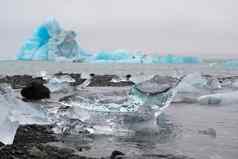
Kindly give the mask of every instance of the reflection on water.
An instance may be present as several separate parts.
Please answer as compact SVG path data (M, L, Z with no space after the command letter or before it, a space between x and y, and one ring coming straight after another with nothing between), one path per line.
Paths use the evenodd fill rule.
M237 115L238 107L234 105L219 107L200 106L195 104L191 105L185 104L178 104L170 106L164 113L160 115L157 121L156 127L146 128L146 132L141 129L134 133L122 136L108 135L102 135L84 136L83 140L79 137L67 137L66 144L74 144L74 146L81 145L82 142L91 148L86 151L80 152L80 154L85 154L94 157L99 155L106 156L114 150L119 150L129 155L140 154L180 154L200 159L236 159L238 155L237 148L238 150L238 121ZM214 129L216 136L200 132L209 132L210 129Z
M73 145L77 147L77 145L86 144L91 148L86 151L81 152L80 154L85 154L93 157L98 156L106 156L114 150L119 150L126 153L128 155L140 154L157 153L169 153L169 151L161 151L158 147L158 145L165 145L169 143L173 143L176 139L176 138L180 136L182 131L180 127L174 123L170 121L168 116L165 114L161 114L157 120L156 127L147 128L146 131L142 130L139 130L132 134L125 135L121 136L107 135L102 135L84 136L82 141L82 136L78 136L78 141L76 136L68 136L64 139L66 144Z

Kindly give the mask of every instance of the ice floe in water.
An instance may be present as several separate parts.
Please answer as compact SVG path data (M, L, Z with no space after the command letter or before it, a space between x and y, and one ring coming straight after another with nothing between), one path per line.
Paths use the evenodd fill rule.
M167 77L156 76L150 80L140 83L131 88L130 87L114 88L107 87L92 88L88 88L66 98L61 99L61 102L66 105L71 106L74 113L80 120L87 123L92 126L96 133L100 132L105 133L105 131L112 132L116 131L119 132L127 132L131 130L131 128L138 128L138 125L143 126L141 125L148 126L149 123L155 126L157 116L169 105L176 93L176 87L179 82L179 79ZM153 90L149 89L153 87Z
M84 62L93 63L122 63L157 64L185 64L183 63L194 64L201 63L202 61L200 58L191 56L185 56L167 55L163 56L147 54L139 51L131 52L122 49L118 49L114 51L107 51L89 52L82 48L76 38L77 35L75 31L69 30L64 30L57 21L53 18L48 18L45 22L37 27L34 32L31 38L23 42L23 45L17 55L17 60L39 60L62 61Z
M62 60L66 61L67 60L78 60L84 56L87 56L87 52L86 54L80 47L79 44L76 40L76 33L73 31L68 31L64 30L54 18L49 18L42 24L36 28L31 38L27 40L24 42L22 47L17 56L18 61L19 60L54 60L52 61Z
M224 67L230 69L237 69L238 67L238 60L226 60L224 63Z
M238 91L232 91L234 92L219 93L211 94L202 96L198 98L198 100L199 104L204 105L219 105L232 104L236 104L238 103L237 94L238 96Z

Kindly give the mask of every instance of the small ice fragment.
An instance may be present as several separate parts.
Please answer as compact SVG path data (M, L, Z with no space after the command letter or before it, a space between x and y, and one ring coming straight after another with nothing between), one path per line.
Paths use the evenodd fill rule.
M233 104L238 103L237 94L238 96L238 91L233 91L235 92L221 93L213 94L209 95L205 95L198 98L198 100L199 104L204 105L216 105Z

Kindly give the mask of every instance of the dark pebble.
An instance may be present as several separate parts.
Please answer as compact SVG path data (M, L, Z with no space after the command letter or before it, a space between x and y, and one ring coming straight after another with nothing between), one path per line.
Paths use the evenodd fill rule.
M110 157L110 159L119 159L123 156L125 155L125 154L119 151L115 150L116 151L113 151Z
M30 100L38 100L48 98L50 98L50 90L45 86L41 83L36 82L32 82L29 84L21 90L21 94L25 99Z

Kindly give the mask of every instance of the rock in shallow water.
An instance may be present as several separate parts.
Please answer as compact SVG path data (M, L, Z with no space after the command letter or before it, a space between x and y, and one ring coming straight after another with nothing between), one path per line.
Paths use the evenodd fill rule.
M8 145L0 149L0 159L95 159L89 157L81 156L74 154L74 150L73 149L65 148L61 148L44 144L28 144L28 145L21 146L23 145Z
M69 147L71 148L66 148L59 145L57 147L57 143L60 142L51 129L51 126L47 125L26 125L18 127L17 133L15 137L14 143L11 145L2 146L0 150L0 159L191 159L191 158L184 156L168 154L148 154L129 156L123 154L125 153L118 151L113 151L110 157L104 157L100 156L94 157L89 157L80 155L80 152L75 149L77 148ZM55 144L51 144L48 142L55 142Z
M32 100L38 100L46 98L50 98L50 90L45 86L41 83L35 82L31 82L30 84L25 87L21 90L21 94L25 99Z

